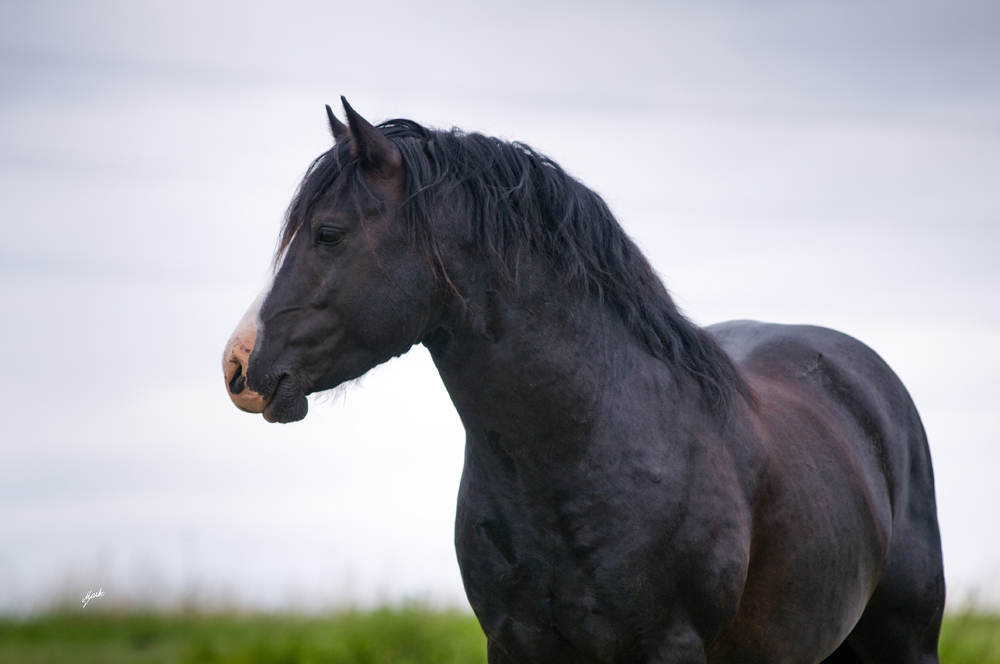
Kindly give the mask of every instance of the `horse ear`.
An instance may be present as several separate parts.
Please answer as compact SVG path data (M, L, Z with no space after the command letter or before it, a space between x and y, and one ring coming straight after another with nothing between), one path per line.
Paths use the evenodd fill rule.
M326 105L327 114L330 126L335 142L339 141L343 137L347 135L349 131L346 125L343 124L334 114L330 106Z
M358 114L349 104L343 96L341 98L347 117L352 142L351 151L365 169L375 173L385 179L389 179L398 175L402 168L402 157L397 147L379 130Z

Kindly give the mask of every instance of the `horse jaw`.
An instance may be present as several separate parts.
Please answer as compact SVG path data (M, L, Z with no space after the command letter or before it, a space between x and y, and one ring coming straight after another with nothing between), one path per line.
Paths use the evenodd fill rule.
M258 312L267 292L265 288L251 305L239 322L226 345L222 360L222 366L228 395L234 404L242 410L251 413L262 413L269 401L266 397L248 388L246 384L249 359L255 344L258 328Z

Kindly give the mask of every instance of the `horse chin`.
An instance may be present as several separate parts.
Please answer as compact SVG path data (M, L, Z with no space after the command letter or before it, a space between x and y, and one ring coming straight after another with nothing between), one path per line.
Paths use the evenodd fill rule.
M281 399L275 398L266 406L262 414L265 420L271 423L288 423L298 421L304 419L308 412L308 401L304 395L299 395L296 397Z
M277 387L273 396L263 410L263 418L270 423L289 423L304 419L308 412L308 401L304 392L300 389L292 386L288 380L282 380Z

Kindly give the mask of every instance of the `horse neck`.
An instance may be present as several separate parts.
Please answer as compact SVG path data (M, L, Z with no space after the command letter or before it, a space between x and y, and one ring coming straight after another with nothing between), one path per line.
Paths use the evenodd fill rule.
M615 418L635 417L636 395L657 399L660 405L655 411L663 414L666 402L683 399L687 386L680 373L650 356L643 343L627 330L622 319L591 294L576 294L538 274L518 281L518 285L498 290L483 288L466 300L456 321L427 345L471 440L498 436L521 448L548 452L553 444L574 447L591 445L598 433L616 425Z

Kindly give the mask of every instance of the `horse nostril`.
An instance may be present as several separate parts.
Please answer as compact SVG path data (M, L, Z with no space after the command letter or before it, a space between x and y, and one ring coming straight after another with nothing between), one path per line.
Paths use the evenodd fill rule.
M229 388L232 394L239 394L244 390L246 383L246 377L242 372L242 365L239 365L229 383Z

